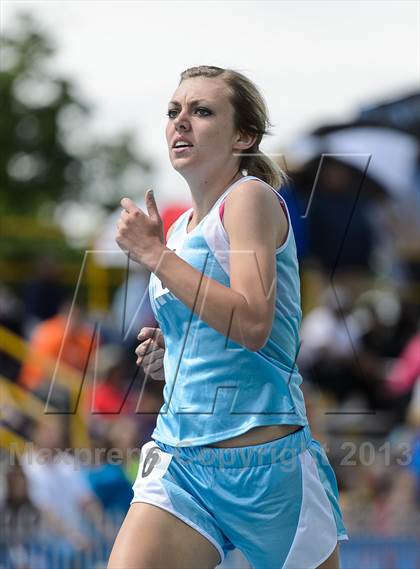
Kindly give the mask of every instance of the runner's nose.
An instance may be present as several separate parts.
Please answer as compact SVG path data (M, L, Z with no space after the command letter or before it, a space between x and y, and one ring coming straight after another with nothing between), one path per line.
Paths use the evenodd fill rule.
M175 127L177 131L184 131L189 129L190 127L189 121L187 116L186 113L181 111L175 119Z

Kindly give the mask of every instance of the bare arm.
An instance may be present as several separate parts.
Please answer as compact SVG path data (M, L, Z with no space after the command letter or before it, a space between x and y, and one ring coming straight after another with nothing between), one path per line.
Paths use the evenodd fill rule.
M170 291L211 327L252 351L256 351L264 345L271 330L274 312L275 294L275 250L280 228L285 236L287 229L287 221L276 196L259 182L255 181L243 185L239 185L231 192L226 200L224 225L230 241L230 288L202 274L172 251L166 247L161 247L159 256L149 256L149 267Z

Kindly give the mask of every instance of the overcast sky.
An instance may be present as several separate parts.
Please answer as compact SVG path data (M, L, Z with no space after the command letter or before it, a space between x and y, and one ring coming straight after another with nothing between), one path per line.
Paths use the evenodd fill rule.
M273 136L261 146L267 152L280 152L300 134L321 124L351 119L361 107L395 96L403 95L419 87L420 10L418 1L247 1L120 1L2 1L1 13L3 30L9 28L17 11L26 9L33 12L56 39L59 50L56 60L57 70L75 78L85 99L95 105L93 128L98 133L111 134L127 127L135 127L140 145L156 164L159 172L155 189L157 196L188 200L188 191L182 178L170 169L164 137L167 102L175 89L180 71L193 65L210 64L238 69L256 81L266 97L274 125Z

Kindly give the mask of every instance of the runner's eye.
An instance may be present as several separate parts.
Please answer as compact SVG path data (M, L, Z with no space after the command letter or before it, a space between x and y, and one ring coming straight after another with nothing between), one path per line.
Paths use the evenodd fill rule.
M204 107L197 107L195 110L195 112L201 116L209 116L213 113L210 110Z
M211 110L207 108L203 107L197 107L194 111L194 113L202 117L211 116L209 115L213 114ZM179 111L176 109L169 109L166 114L169 118L170 119L174 119L177 115Z

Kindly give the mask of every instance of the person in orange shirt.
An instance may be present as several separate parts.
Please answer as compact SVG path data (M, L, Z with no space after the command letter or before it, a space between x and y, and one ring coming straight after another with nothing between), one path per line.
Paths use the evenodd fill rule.
M43 356L47 356L54 367L58 364L58 374L60 369L60 364L65 364L77 371L83 373L87 366L90 354L94 352L94 330L84 322L82 310L76 305L71 309L72 300L66 299L62 304L57 315L44 321L35 327L29 341L29 347L26 359L21 369L19 377L19 384L31 390L35 390L46 380L50 382L55 374L54 370L42 364Z

